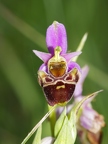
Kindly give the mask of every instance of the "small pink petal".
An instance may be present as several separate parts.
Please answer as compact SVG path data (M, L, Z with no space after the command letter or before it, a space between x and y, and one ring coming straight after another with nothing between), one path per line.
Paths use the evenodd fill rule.
M44 63L40 66L39 71L43 71L47 73L47 67L45 63Z
M81 74L81 69L79 65L75 62L71 61L72 62L68 63L68 71L70 71L74 68L76 68Z
M33 50L33 51L37 57L38 57L45 63L51 58L51 54L42 52L35 50Z
M82 73L80 78L77 84L76 83L76 88L74 92L74 97L78 97L78 96L82 95L83 83L89 71L89 67L87 65L82 68ZM92 99L94 98L89 98Z
M100 131L101 131L102 127L104 127L105 126L104 117L98 113L93 109L91 109L93 108L89 106L91 105L84 107L83 110L82 114L80 118L80 122L81 126L90 131L90 132L97 133Z
M62 56L66 59L67 63L71 60L72 60L72 58L81 54L83 52L79 51L78 52L74 52L63 54L60 55Z

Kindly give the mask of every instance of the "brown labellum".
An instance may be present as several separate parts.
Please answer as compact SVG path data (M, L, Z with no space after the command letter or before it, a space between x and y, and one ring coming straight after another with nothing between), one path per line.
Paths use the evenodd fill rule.
M62 104L68 102L70 100L75 89L75 84L72 84L64 83L60 81L58 81L55 85L51 85L44 87L43 86L43 90L45 94L47 100L49 104L50 105L52 106L56 104Z
M39 82L43 89L46 99L48 103L48 104L52 106L56 104L63 105L67 103L72 97L73 93L75 89L76 84L79 78L79 74L77 69L75 67L73 70L67 73L66 73L61 77L55 77L50 74L46 74L45 72L41 71L38 72Z

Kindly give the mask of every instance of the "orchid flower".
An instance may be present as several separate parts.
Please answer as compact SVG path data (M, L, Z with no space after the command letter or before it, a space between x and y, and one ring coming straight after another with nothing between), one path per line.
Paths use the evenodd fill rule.
M95 144L100 144L101 132L102 127L104 127L105 126L104 117L97 112L92 108L91 101L92 101L94 97L93 97L89 99L82 105L82 107L81 114L79 119L78 126L78 131L80 138L82 142L83 143L92 144L97 143ZM82 93L83 83L88 73L89 69L89 68L90 67L86 66L82 68L82 74L80 79L76 86L76 88L74 94L74 98L76 103L77 103L83 99Z
M54 21L53 24L48 27L46 34L46 43L49 53L42 52L35 50L33 50L33 51L37 57L38 56L43 62L38 71L38 79L39 83L42 88L47 101L49 105L54 106L55 104L64 105L71 99L77 83L79 79L81 71L80 67L76 62L72 61L72 58L81 54L80 50L79 52L77 52L67 53L67 37L65 28L63 24L59 23L56 21Z

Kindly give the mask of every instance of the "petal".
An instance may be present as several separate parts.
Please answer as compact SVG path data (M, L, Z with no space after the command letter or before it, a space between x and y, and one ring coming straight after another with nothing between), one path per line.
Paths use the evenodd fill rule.
M82 68L82 73L80 78L76 86L75 92L74 93L74 97L76 97L82 95L83 85L83 83L88 73L89 69L89 67L87 65ZM93 97L94 98L89 98L91 99L95 98ZM90 101L90 100L89 99L89 101Z
M72 62L68 63L68 73L70 71L74 68L76 68L81 74L81 69L79 65L75 62L71 61Z
M83 127L91 132L96 133L100 131L102 127L104 127L105 126L104 117L96 112L95 110L88 106L83 108L82 116L80 118L80 123L82 127Z
M47 73L47 65L43 63L40 67L39 70L39 71L43 71Z
M89 70L89 68L86 64L82 69L82 75L80 80L79 83L83 83L88 74Z
M54 138L49 136L50 137L46 137L42 139L41 144L53 144L54 142Z
M33 51L37 57L38 57L45 63L51 58L51 54L42 52L35 50L33 50Z
M46 34L46 42L48 49L51 54L54 54L54 51L55 47L60 46L62 50L61 53L66 53L67 49L67 38L66 31L64 25L55 21L54 20L53 24L48 27Z
M91 129L92 125L92 122L94 118L94 115L92 109L90 110L86 108L87 109L83 109L83 112L80 118L80 122L81 126L82 126L86 129L88 130Z
M63 56L66 60L68 62L74 57L79 55L83 52L79 51L78 52L74 52L65 54L61 54L61 56Z

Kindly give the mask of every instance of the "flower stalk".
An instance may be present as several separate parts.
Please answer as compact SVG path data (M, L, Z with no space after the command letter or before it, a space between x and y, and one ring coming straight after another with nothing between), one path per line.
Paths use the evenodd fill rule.
M52 112L51 114L50 112L49 118L51 129L52 136L54 137L54 129L56 121L56 110L55 108ZM52 106L48 105L49 112L52 108Z

